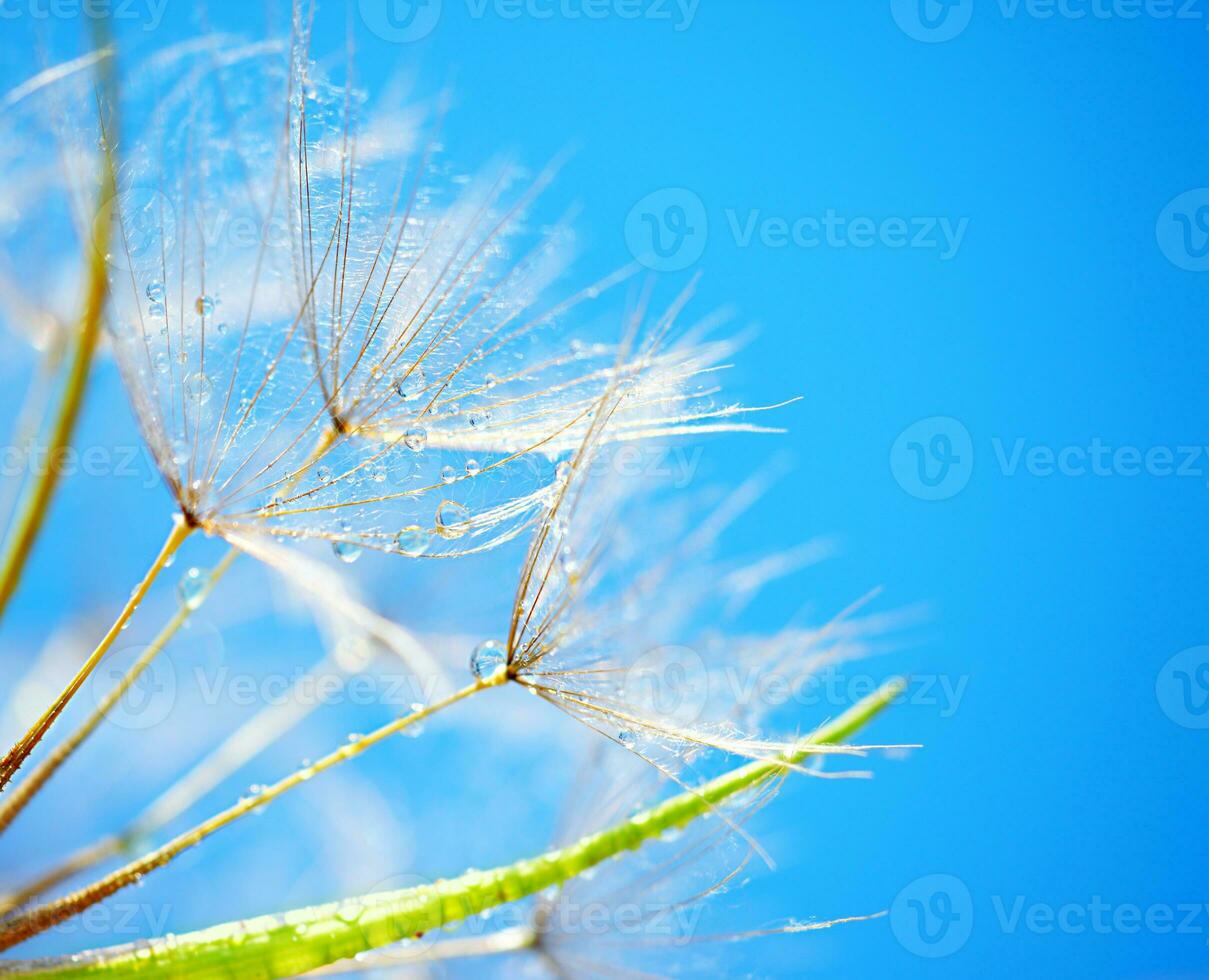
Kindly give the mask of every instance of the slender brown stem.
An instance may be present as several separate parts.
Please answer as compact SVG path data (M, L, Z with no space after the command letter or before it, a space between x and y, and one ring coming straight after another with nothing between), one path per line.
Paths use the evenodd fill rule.
M194 528L179 515L174 520L172 529L159 554L107 633L57 698L0 762L0 790L4 789L114 643L158 576L170 563L172 558L192 532Z
M95 353L101 334L103 314L108 294L108 275L105 258L111 231L105 210L116 194L115 166L110 140L106 139L102 162L101 185L97 202L95 229L88 266L87 291L76 345L62 398L51 432L45 465L35 477L16 518L0 567L0 617L2 617L17 588L47 514L60 477L61 461L71 441L80 414Z
M178 855L244 815L262 807L315 776L361 754L370 747L483 690L507 683L507 675L501 671L489 679L480 680L426 707L391 722L366 735L356 738L312 764L301 768L257 793L248 796L171 840L159 848L129 863L82 889L23 913L11 916L0 925L0 951L7 949L80 913L120 890L140 880L148 873L167 864Z
M200 601L192 603L182 603L170 620L114 687L72 734L59 744L32 770L28 776L0 799L0 835L4 832L53 775L95 730L200 605ZM232 547L211 572L205 588L198 598L202 601L229 569L240 552Z

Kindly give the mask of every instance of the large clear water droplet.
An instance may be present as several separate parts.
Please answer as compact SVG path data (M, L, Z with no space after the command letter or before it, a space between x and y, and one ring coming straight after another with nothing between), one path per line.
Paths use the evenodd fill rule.
M183 606L190 611L194 611L202 605L209 582L209 575L195 566L186 571L178 586L178 593Z
M503 646L495 640L480 643L473 651L470 662L471 670L475 677L481 680L487 680L495 676L498 671L505 668L507 664L507 653Z
M420 427L414 427L406 431L404 438L404 442L408 449L418 452L423 450L427 443L428 436L426 430Z
M397 549L404 555L415 557L422 556L429 548L431 541L431 535L427 530L417 525L406 527L396 538Z
M165 291L163 283L158 281L151 281L146 285L145 292L148 300L154 303L162 302L165 295Z
M469 477L476 477L481 471L481 465L476 459L471 459L466 461L465 468L466 472Z
M347 564L352 564L360 558L363 548L358 544L349 540L337 540L332 543L333 552L339 560ZM351 536L353 532L351 525L346 522L340 524L339 532L344 535Z
M204 295L197 297L195 304L195 309L198 314L204 317L210 316L214 312L215 303L212 297Z
M207 403L211 397L212 384L208 374L197 372L186 376L185 381L185 391L190 400L199 405Z
M454 482L457 477L457 472L451 465L446 465L441 469L440 477L443 483L448 484Z
M417 367L407 374L399 378L395 383L394 387L397 394L406 401L416 400L423 392L426 382L425 374L422 368Z
M470 511L463 505L454 501L444 500L438 506L436 512L436 530L443 537L450 539L459 538L469 530L470 522Z

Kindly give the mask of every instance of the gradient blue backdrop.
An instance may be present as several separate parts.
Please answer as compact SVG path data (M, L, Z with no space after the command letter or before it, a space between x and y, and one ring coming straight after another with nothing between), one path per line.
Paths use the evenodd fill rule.
M1209 910L1202 904L1185 930L1153 917L1135 931L1121 905L1153 910L1209 901L1206 823L1209 730L1195 728L1208 691L1204 656L1190 655L1190 699L1182 711L1168 659L1209 640L1209 449L1181 475L1109 461L1106 472L1056 473L999 459L1022 447L1170 447L1206 444L1209 272L1196 270L1209 190L1164 211L1176 196L1209 185L1209 8L1091 4L928 3L929 29L912 4L702 0L694 9L605 3L603 18L587 17L582 0L519 7L447 0L424 38L396 42L352 5L362 79L370 88L404 72L429 93L449 81L456 95L447 141L453 157L472 165L507 147L535 166L573 145L550 209L579 204L584 277L613 269L662 220L672 286L701 271L698 311L727 305L760 326L729 380L735 395L752 404L805 395L782 414L789 436L711 442L696 480L734 483L786 449L794 464L731 543L743 555L833 533L844 543L841 558L768 594L746 614L751 627L780 624L807 601L832 612L877 584L886 586L881 609L927 602L931 618L919 642L866 664L870 676L902 670L964 687L956 704L924 692L877 724L876 738L924 743L908 760L879 762L870 784L794 782L763 821L781 868L749 889L754 923L785 915L839 915L894 907L886 920L752 946L725 959L729 972L759 975L1192 977L1209 975ZM118 603L162 532L161 491L124 487L106 502L112 522L69 487L8 637L35 637L84 592L102 607ZM830 213L848 220L965 223L956 253L907 245L776 245L776 224ZM494 856L515 853L519 837L449 804L450 837L503 839ZM1017 907L1084 908L1106 902L1108 930L1070 911L1064 927L1010 917ZM315 48L339 53L347 12L334 2L320 10ZM153 39L128 32L135 45L186 36L194 15L174 3ZM254 31L262 12L209 11L215 24ZM736 234L756 211L773 241ZM919 453L941 485L942 500L918 480ZM72 540L84 519L101 520L82 547ZM120 397L103 377L92 402ZM52 556L75 553L64 578ZM1185 246L1177 211L1194 225Z

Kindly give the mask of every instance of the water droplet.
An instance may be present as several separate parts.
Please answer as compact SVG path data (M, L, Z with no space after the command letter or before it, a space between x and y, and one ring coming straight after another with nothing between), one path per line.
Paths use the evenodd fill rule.
M330 467L321 465L316 470L316 477L319 482L325 484L329 483L332 478L332 471Z
M442 482L448 484L454 482L457 477L457 472L452 466L447 465L442 468L440 475Z
M185 390L188 397L199 406L208 402L211 394L212 384L209 376L201 372L197 372L186 376L185 381Z
M217 324L215 328L219 336L225 336L229 331L229 325L224 321Z
M346 740L349 744L354 744L360 741L364 737L362 733L352 732L347 735Z
M149 304L148 311L149 315L154 318L163 318L166 314L166 308L162 302L153 302Z
M402 730L400 733L406 737L417 737L422 734L425 726L423 720L413 722ZM425 705L417 702L410 705L409 713L414 714L425 709Z
M470 524L470 512L464 505L448 500L443 500L438 506L436 512L436 529L438 534L447 539L459 538L469 530Z
M468 418L469 425L473 428L479 428L485 425L490 419L490 414L480 410L474 410L469 413Z
M564 483L570 478L572 471L572 465L569 461L565 460L558 463L555 469L555 476L559 483Z
M147 284L145 291L148 300L154 303L162 301L165 295L165 291L163 283L156 281L152 281Z
M634 733L628 730L620 730L617 735L617 740L623 745L629 747L633 745L635 741Z
M202 605L209 582L209 576L197 567L192 567L186 571L178 586L178 593L184 607L190 611L194 611Z
M408 449L418 452L423 450L426 445L428 436L426 430L420 427L414 427L406 431L404 438L404 442Z
M470 662L471 670L475 677L481 680L487 680L495 676L499 670L506 668L507 662L507 654L503 646L496 641L490 640L479 644L473 651Z
M416 400L423 392L426 381L425 373L422 368L417 367L396 380L394 387L397 394L406 401Z
M370 468L370 478L375 483L384 483L387 479L388 473L387 468L384 463L375 463Z
M477 476L481 471L481 465L476 459L469 459L465 465L465 469L468 476L473 477Z
M431 542L431 535L427 530L417 525L412 525L400 532L396 539L397 548L404 555L415 557L423 555L427 550Z
M203 295L198 297L195 302L195 308L197 313L204 317L210 316L213 312L215 305L214 301L210 296Z
M332 543L333 552L339 560L347 564L352 564L360 558L363 550L359 544L348 540L337 540ZM341 528L341 534L352 534L352 528L345 523Z

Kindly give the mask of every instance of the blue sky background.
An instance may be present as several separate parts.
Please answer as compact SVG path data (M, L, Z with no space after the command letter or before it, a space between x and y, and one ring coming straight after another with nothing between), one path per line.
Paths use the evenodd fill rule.
M589 18L583 0L525 6L445 0L424 38L395 41L368 8L325 4L315 27L317 53L340 52L347 15L354 27L361 79L372 90L403 73L429 95L448 81L456 96L445 139L451 156L472 166L508 149L535 166L573 146L547 208L579 207L581 282L639 256L663 266L667 292L701 272L695 311L729 307L758 327L727 380L734 397L753 405L806 396L778 414L788 435L710 441L693 480L696 486L733 485L781 454L793 465L725 544L743 557L831 534L843 544L839 557L773 588L744 614L747 628L778 628L805 604L832 613L879 584L881 610L927 603L931 617L911 644L849 670L849 679L911 673L913 698L874 727L875 739L924 744L907 759L875 760L872 782L794 781L758 823L780 866L745 892L742 924L893 909L887 919L720 952L724 969L737 975L1194 977L1207 975L1209 845L1206 841L1209 669L1205 650L1170 659L1209 641L1205 369L1209 364L1209 267L1197 255L1209 236L1209 4L1076 3L1054 6L959 0L948 10L928 0L929 29L911 4L701 1L695 8L616 0ZM176 930L374 885L382 869L440 874L525 854L549 832L517 796L556 800L571 759L499 752L488 722L460 717L360 767L340 794L398 784L407 798L387 803L419 830L415 845L351 829L361 859L337 874L314 855L300 868L290 844L313 839L251 820L143 890L174 895L200 866L214 887L171 903ZM92 606L100 616L122 600L167 526L168 497L148 480L78 480L67 486L2 641L8 672L33 656L57 618ZM305 663L312 638L288 611L273 629L235 602L192 631L203 659L248 650ZM130 810L117 788L145 800L183 754L201 752L197 727L167 740L142 773L120 771L121 731L89 751L121 781L79 818L98 827ZM391 572L418 608L459 596L458 629L481 633L494 605L470 572ZM101 370L80 440L130 446L136 438L114 377ZM32 847L83 842L76 827L26 826L3 866L33 868ZM173 4L155 31L123 25L126 43L149 49L193 31L186 7ZM846 237L796 244L778 226L833 214ZM263 13L212 10L214 25L255 33ZM327 716L309 730L307 745L321 748L353 723ZM285 827L307 825L320 803L280 803ZM263 765L267 777L313 749L293 743ZM58 790L58 812L97 789L82 779ZM657 262L640 247L659 222L670 252ZM1068 910L1065 928L1026 918L1032 906ZM1069 448L1108 447L1098 473ZM1078 911L1106 902L1106 931ZM803 724L839 710L822 704L802 711ZM1135 932L1127 905L1153 916ZM1066 473L1045 462L1065 450ZM963 232L946 248L941 228Z

